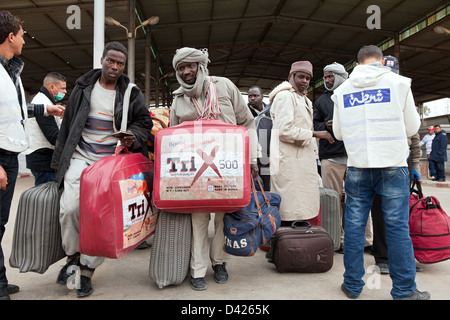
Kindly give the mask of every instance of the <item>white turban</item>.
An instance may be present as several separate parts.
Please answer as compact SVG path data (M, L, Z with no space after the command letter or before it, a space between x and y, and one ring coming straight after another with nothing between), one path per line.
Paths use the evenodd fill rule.
M332 88L327 88L325 84L325 88L329 91L332 91L339 87L348 77L348 74L344 66L338 63L335 62L331 64L326 66L325 67L323 71L326 72L332 72L334 76L335 79L334 84Z
M198 69L195 83L191 85L186 83L179 77L177 71L176 73L176 77L181 86L181 91L183 91L189 95L198 98L201 96L203 88L204 83L209 73L207 66L209 62L207 49L198 50L194 48L184 47L185 48L178 49L175 54L173 60L173 67L176 71L180 63L193 62L198 63Z

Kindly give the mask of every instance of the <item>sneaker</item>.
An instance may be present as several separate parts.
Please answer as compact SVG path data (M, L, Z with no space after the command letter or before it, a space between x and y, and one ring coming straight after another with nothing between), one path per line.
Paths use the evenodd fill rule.
M80 278L80 288L76 290L77 297L81 298L84 297L91 295L94 290L91 284L91 279L85 276L81 275Z
M341 290L345 293L347 297L351 299L355 299L359 297L359 295L352 295L345 287L343 283L341 286Z
M191 288L197 291L199 291L206 290L207 286L206 285L205 279L203 277L201 278L195 278L191 277L190 282L190 284Z
M228 274L225 267L225 264L218 264L214 266L213 265L214 274L214 278L215 282L220 284L227 283L228 281Z
M73 265L79 265L79 257L80 256L76 257L67 262L65 266L61 269L57 277L57 283L62 285L66 285L69 278L69 277L75 273L75 270L74 270L70 273L67 272L68 268Z
M429 292L426 291L422 292L416 289L412 294L404 298L398 299L395 300L429 300L431 296Z
M433 180L435 179L435 176L431 176L430 179Z

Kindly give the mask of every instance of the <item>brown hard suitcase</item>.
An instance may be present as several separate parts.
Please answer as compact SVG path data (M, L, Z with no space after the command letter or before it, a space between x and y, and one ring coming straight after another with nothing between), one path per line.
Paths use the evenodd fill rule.
M332 239L325 229L319 226L312 226L308 221L297 220L292 223L291 227L280 227L275 234L275 239L273 245L273 261L278 271L282 273L290 272L311 273L316 273L325 272L331 269L333 262L334 247Z

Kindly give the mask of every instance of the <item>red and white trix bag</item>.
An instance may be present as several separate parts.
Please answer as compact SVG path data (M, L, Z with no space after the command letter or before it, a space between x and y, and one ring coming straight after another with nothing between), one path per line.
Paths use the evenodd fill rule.
M154 233L157 219L157 212L152 212L151 203L151 196L153 181L153 164L150 160L139 153L125 153L121 154L117 151L115 155L105 157L88 167L82 172L80 184L80 195L79 242L80 252L92 256L101 256L111 258L121 258L151 236Z
M187 213L230 212L238 210L246 206L250 200L250 194L249 135L247 128L237 125L228 124L218 120L200 120L196 121L186 121L181 124L158 131L155 138L155 170L153 195L155 207L170 212Z

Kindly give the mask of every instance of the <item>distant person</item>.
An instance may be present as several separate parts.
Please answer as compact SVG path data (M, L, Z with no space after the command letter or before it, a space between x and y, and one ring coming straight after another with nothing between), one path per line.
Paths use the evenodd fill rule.
M266 105L263 101L264 96L263 95L261 88L258 86L253 86L251 87L250 87L247 94L248 98L248 106L253 116L255 117L259 114L265 109Z
M440 124L434 126L435 132L435 137L432 143L432 149L430 155L430 159L433 163L436 170L436 175L434 179L431 180L435 181L442 182L446 181L445 172L445 162L447 162L447 151L448 141L445 130L441 129Z
M427 127L428 132L419 143L420 147L424 144L425 144L426 148L427 157L429 168L429 173L430 179L435 179L436 174L436 170L434 164L434 162L430 160L432 147L432 143L435 136L434 127L432 126Z
M411 80L396 74L382 65L383 53L376 45L362 47L357 54L357 65L347 80L337 89L332 97L334 104L333 130L337 139L344 141L348 157L348 169L345 185L346 197L344 251L344 264L345 268L344 279L341 289L349 298L357 298L363 290L364 260L365 228L375 194L380 194L388 248L389 270L393 286L390 295L395 299L419 300L430 299L430 293L417 291L415 280L416 271L414 253L409 231L409 174L407 163L409 153L408 138L416 134L420 126L420 118L417 112L410 87Z
M35 179L35 186L50 181L56 181L56 171L50 166L57 137L59 133L59 128L61 121L60 117L48 116L37 116L28 120L27 127L29 134L33 137L30 141L30 145L26 152L26 162L27 166L31 171ZM55 72L51 72L44 78L43 85L40 90L33 99L31 103L38 104L55 104L61 101L67 92L66 89L66 78L62 75Z
M261 88L258 86L252 86L248 91L248 106L252 114L255 118L255 122L261 154L258 158L257 163L258 161L259 174L262 180L263 186L265 191L270 191L270 141L271 137L272 121L270 113L270 106L263 102L263 94Z

